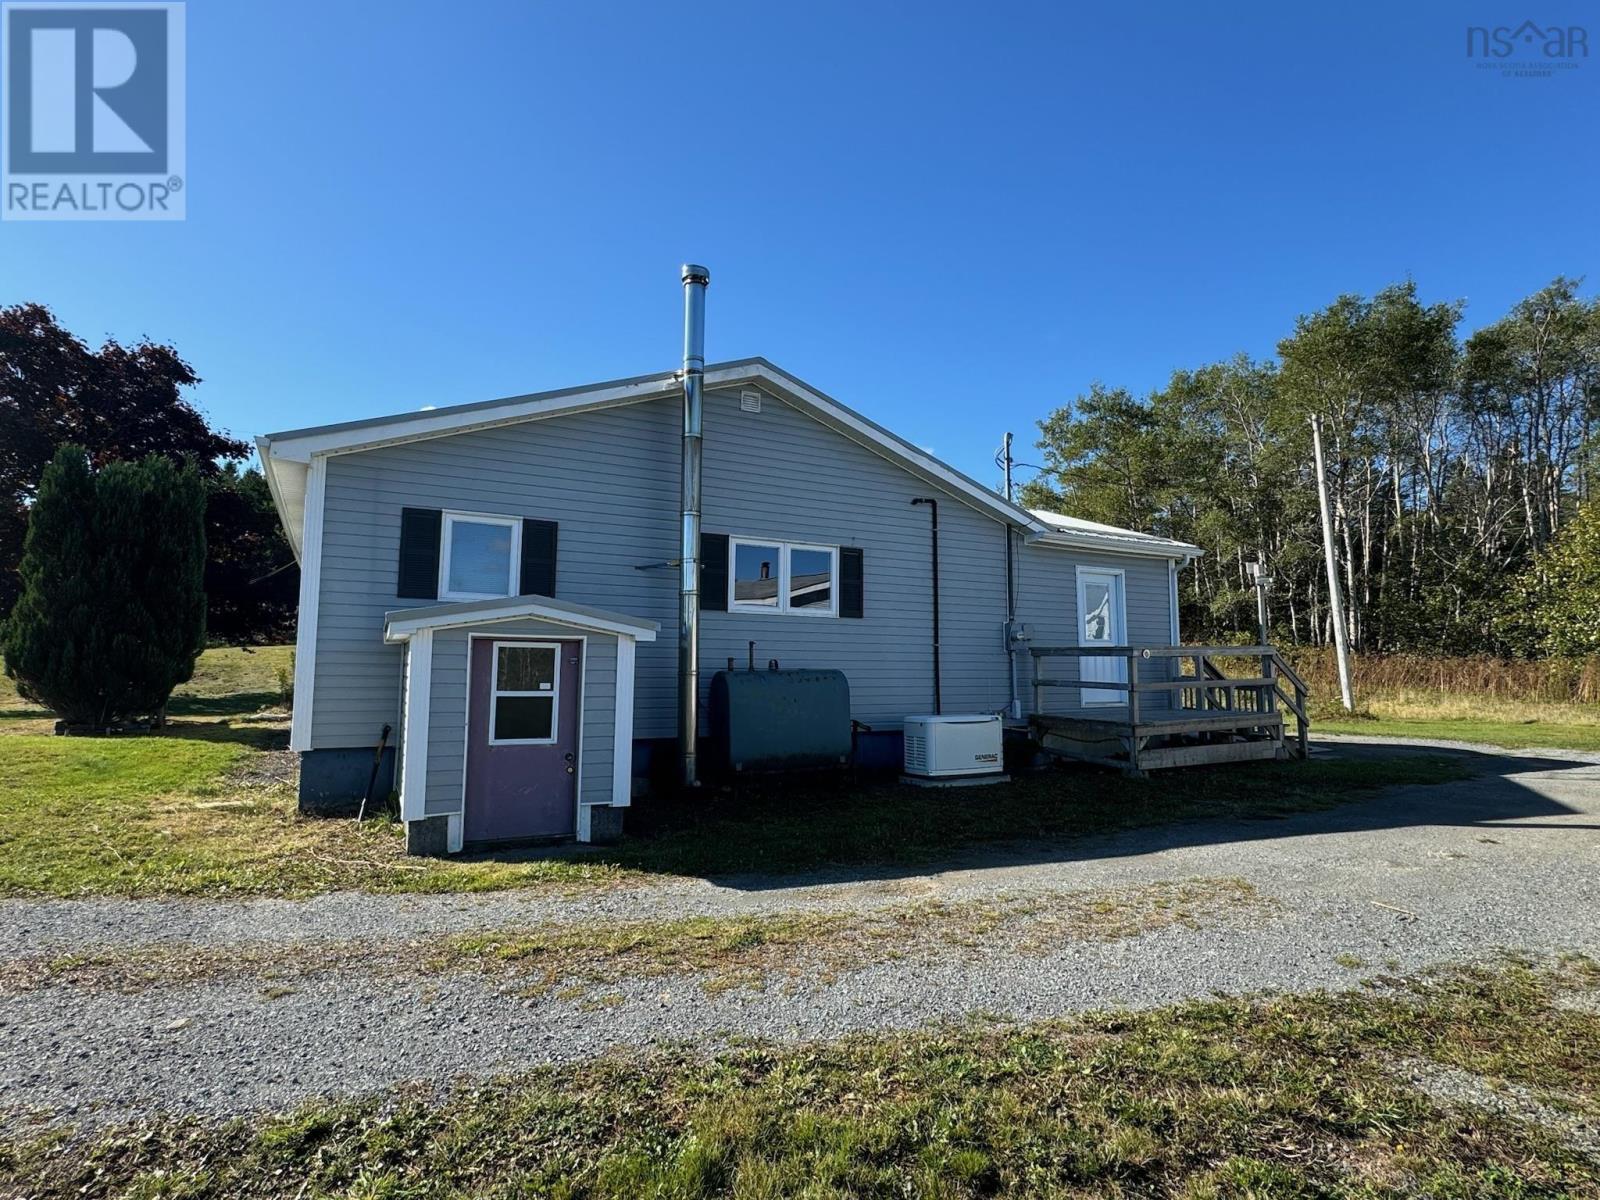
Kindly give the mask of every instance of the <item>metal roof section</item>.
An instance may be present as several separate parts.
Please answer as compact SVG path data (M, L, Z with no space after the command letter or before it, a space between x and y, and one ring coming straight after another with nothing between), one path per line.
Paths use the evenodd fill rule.
M1029 534L1026 539L1029 544L1084 549L1095 549L1188 561L1205 553L1200 547L1192 544L1044 510L1028 510L1036 522L1046 527L1042 532Z

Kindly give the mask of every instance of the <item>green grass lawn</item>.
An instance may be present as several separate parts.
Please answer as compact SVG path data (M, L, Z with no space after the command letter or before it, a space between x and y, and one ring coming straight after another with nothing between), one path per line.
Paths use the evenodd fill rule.
M1197 1200L1432 1197L1444 1200L1600 1197L1600 1169L1554 1120L1526 1121L1430 1098L1403 1078L1400 1064L1420 1061L1456 1071L1483 1096L1511 1087L1592 1130L1600 1109L1600 1014L1560 1000L1571 989L1593 995L1600 973L1584 960L1545 970L1512 965L1392 982L1392 991L1209 1002L1023 1026L974 1026L799 1046L755 1045L708 1057L686 1050L604 1058L438 1094L410 1089L220 1123L160 1118L73 1135L10 1123L0 1147L0 1183L6 1193L42 1198L149 1197L225 1198L535 1196L696 1200L713 1197L1175 1197Z
M989 842L1066 839L1131 827L1210 817L1267 817L1334 804L1386 785L1458 780L1469 770L1459 759L1423 755L1400 762L1314 761L1175 772L1142 782L1087 768L1023 776L1010 784L980 789L925 790L888 783L841 784L835 777L804 778L749 784L736 796L710 789L688 801L642 800L629 812L627 841L613 849L511 853L436 861L406 857L399 827L387 821L305 818L296 813L278 678L289 666L288 647L208 650L170 706L172 726L163 732L103 738L57 738L11 694L0 696L0 742L0 895L303 895L348 888L393 892L470 891L545 885L589 886L659 875L801 872L831 865L896 866L931 862Z
M1312 732L1459 741L1497 746L1510 749L1555 748L1582 750L1600 750L1600 724L1574 724L1529 717L1521 719L1496 720L1455 717L1438 718L1349 716L1341 713L1333 713L1313 720Z
M286 687L292 682L292 646L265 646L248 648L229 647L208 649L200 655L193 678L176 690L168 707L169 715L205 717L244 716L267 710L286 710ZM14 681L0 671L0 722L34 722L46 727L51 723L50 713L19 697Z
M18 733L0 739L0 895L302 895L343 888L409 892L486 890L541 885L593 885L653 874L705 875L806 870L834 864L885 865L925 863L982 844L1015 839L1063 839L1136 826L1210 817L1266 817L1327 806L1394 783L1445 783L1469 771L1459 760L1425 755L1399 762L1321 761L1188 771L1141 783L1091 769L1055 771L984 789L926 790L886 782L842 787L834 780L775 782L733 796L710 791L685 803L641 803L631 813L634 832L617 848L427 860L406 857L397 824L301 817L288 783L259 778L283 732L253 724L179 723L164 734L95 739Z

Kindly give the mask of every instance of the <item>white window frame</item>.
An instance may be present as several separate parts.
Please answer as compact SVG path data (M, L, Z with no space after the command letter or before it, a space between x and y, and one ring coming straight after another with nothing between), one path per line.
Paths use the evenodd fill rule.
M518 594L518 574L521 558L522 519L498 514L446 511L443 515L441 527L440 570L438 585L438 597L442 601L497 599ZM452 526L457 522L504 525L510 528L511 534L507 590L503 592L460 592L450 590L449 585L452 542Z
M730 536L729 545L727 611L731 613L800 616L819 618L837 617L839 612L840 590L839 562L839 546L748 536ZM737 551L740 546L776 548L779 568L778 601L777 605L760 605L736 601L737 569ZM822 552L830 554L830 604L825 608L813 606L790 607L791 555L795 550Z
M497 640L492 645L489 683L488 744L492 746L525 746L554 745L559 741L561 713L560 698L562 667L561 646L555 642L534 642L523 640ZM500 739L495 736L497 721L498 701L501 696L520 697L550 698L552 705L551 734L546 738L522 739ZM499 655L502 648L542 649L551 651L554 662L551 691L502 690L498 684Z

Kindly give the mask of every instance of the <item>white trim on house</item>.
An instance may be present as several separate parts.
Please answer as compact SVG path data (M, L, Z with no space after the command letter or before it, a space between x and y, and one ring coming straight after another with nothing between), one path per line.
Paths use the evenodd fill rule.
M432 701L431 684L433 633L432 629L421 629L410 638L406 659L406 703L402 721L402 734L400 803L401 819L408 822L422 819L426 814L426 786L429 754L428 740Z
M301 462L316 453L346 453L579 412L622 406L680 394L681 385L675 372L425 410L267 434L257 440L265 443L275 459ZM706 387L715 386L707 372Z
M1177 646L1181 644L1180 638L1178 560L1169 560L1169 572L1170 594L1169 606L1171 635L1170 645Z
M300 552L300 579L294 672L294 695L289 746L291 750L304 751L311 749L322 546L323 515L326 489L326 457L315 456L308 467L304 512L303 546Z
M522 518L496 514L446 510L442 512L437 596L442 601L466 601L502 598L518 594L518 575L521 558ZM493 592L455 592L449 586L452 546L452 526L458 523L505 526L511 530L511 539L508 557L506 586L504 590Z
M562 673L561 650L560 643L519 639L494 640L491 653L489 689L488 746L545 746L557 744L560 739L560 681ZM552 657L552 683L549 689L540 691L518 691L501 689L499 685L499 665L501 649L510 647L549 650ZM504 697L546 699L551 702L550 735L542 738L500 738L496 736L498 701ZM583 697L580 692L578 718L581 725ZM469 692L471 685L469 660Z
M647 642L655 642L660 624L600 609L538 596L514 596L491 600L458 602L421 608L394 610L385 614L384 640L391 643L403 641L421 629L444 629L523 618L544 620L567 627L628 636Z
M682 394L678 373L666 373L420 412L268 434L257 441L267 475L282 472L286 484L295 464L307 462L315 454L343 454L506 425L645 402ZM990 489L764 359L754 358L707 366L703 383L707 391L754 383L775 398L797 408L859 444L995 518L1043 534L1048 527ZM298 531L292 507L274 486L282 517L293 542Z
M1025 510L903 438L764 359L756 358L708 368L705 385L709 389L747 381L758 381L770 394L796 407L859 444L949 492L954 497L997 519L1026 528L1041 528ZM720 378L724 367L730 372L743 372L726 379Z
M1084 564L1075 566L1076 618L1075 643L1080 646L1087 644L1085 633L1086 603L1086 576L1108 576L1114 580L1110 598L1112 622L1111 636L1107 642L1093 644L1127 645L1126 575L1124 569ZM1128 703L1127 693L1114 689L1093 687L1096 682L1127 682L1127 662L1120 657L1084 656L1079 658L1080 704L1085 707L1123 706ZM1088 678L1086 674L1092 664L1098 671L1103 663L1110 663L1117 669L1108 676ZM1091 692L1100 694L1091 699Z
M612 807L627 807L631 806L632 780L633 729L635 701L636 639L622 633L617 639L616 658L614 741ZM580 797L580 841L588 841L588 815Z

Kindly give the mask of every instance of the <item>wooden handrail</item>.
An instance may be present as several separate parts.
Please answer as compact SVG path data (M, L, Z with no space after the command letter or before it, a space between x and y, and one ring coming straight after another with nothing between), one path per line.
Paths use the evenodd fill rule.
M1302 721L1306 719L1303 706L1292 696L1278 688L1277 693L1289 709Z
M1279 700L1297 719L1297 739L1300 758L1308 756L1308 688L1304 680L1273 645L1207 645L1033 646L1028 649L1034 663L1034 713L1043 714L1043 688L1056 687L1108 690L1125 693L1131 727L1139 729L1141 693L1173 693L1173 707L1192 712L1182 693L1193 692L1195 707L1203 714L1219 708L1238 720L1257 717L1256 725L1283 729L1283 719L1274 706ZM1055 657L1106 657L1126 659L1128 680L1041 678L1038 673L1040 660ZM1141 662L1151 659L1194 660L1195 674L1160 680L1140 680ZM1235 678L1226 676L1210 659L1231 657L1260 659L1258 675ZM1130 769L1139 770L1139 737L1135 734L1129 748ZM1239 708L1241 698L1253 698L1252 707ZM1183 671L1181 660L1173 672Z
M1183 658L1200 656L1217 657L1233 656L1260 657L1277 654L1273 646L1179 646L1133 645L1129 646L1044 646L1030 647L1029 653L1034 657L1069 656L1110 656L1125 657L1131 654L1153 657L1178 657Z
M1275 665L1282 674L1287 677L1296 689L1303 692L1309 692L1309 688L1301 677L1295 670L1281 655L1274 653L1274 659Z

